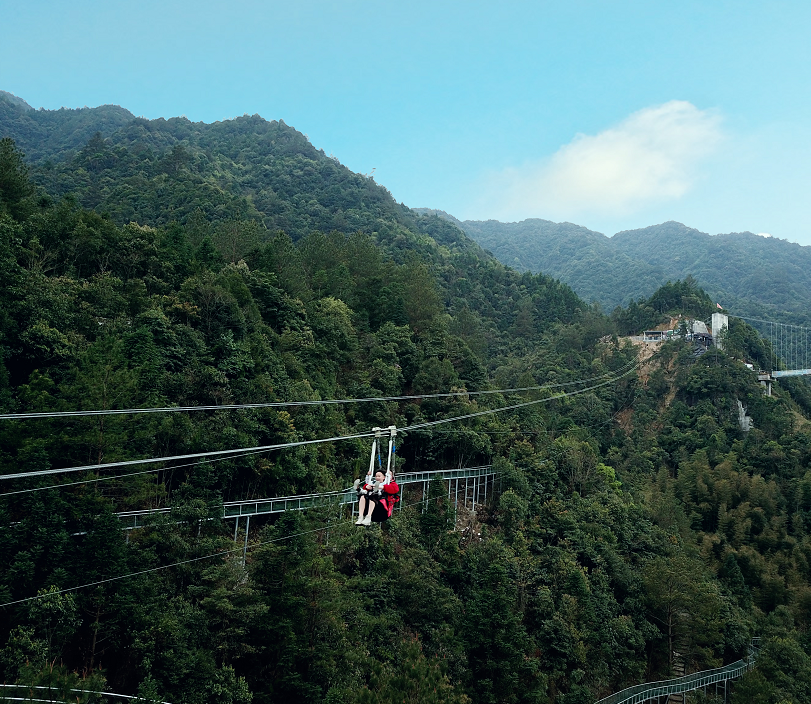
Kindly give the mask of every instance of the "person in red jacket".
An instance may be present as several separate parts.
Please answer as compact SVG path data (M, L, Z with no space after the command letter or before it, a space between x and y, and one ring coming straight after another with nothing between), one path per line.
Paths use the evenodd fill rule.
M383 522L391 516L395 504L399 499L399 487L394 480L393 475L390 481L386 484L386 475L381 469L374 473L373 483L366 482L359 486L358 490L360 495L359 502L359 517L355 524L368 526L373 522Z

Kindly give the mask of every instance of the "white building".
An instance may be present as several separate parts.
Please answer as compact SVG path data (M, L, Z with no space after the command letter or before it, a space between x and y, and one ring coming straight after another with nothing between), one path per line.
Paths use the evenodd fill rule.
M721 313L713 313L712 316L711 324L713 340L715 344L719 349L723 349L723 347L719 337L722 331L728 328L728 315Z

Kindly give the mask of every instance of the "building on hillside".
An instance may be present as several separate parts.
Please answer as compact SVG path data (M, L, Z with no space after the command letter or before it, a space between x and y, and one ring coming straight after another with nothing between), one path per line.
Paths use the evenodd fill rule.
M723 345L721 337L724 330L728 330L729 324L727 315L722 313L713 313L711 323L711 333L715 343L719 349L723 349Z
M703 321L697 320L693 320L688 323L688 330L695 335L696 334L708 335L710 332L707 326Z

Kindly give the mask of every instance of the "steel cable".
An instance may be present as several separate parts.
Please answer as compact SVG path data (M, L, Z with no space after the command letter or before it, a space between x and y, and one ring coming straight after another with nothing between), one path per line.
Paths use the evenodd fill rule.
M374 432L370 432L326 438L296 441L270 445L195 453L155 458L149 458L45 470L40 470L0 475L0 480L20 479L84 471L109 469L161 462L169 462L212 457L234 458L248 454L256 454L275 450L347 440L353 440L374 437ZM483 416L534 405L545 402L577 395L602 387L620 379L634 371L637 367L636 363L632 367L623 373L599 384L572 392L565 392L544 398L476 412L459 416L420 423L398 428L400 432L419 430L447 423Z
M398 401L477 396L481 395L508 394L562 387L585 383L604 378L624 369L636 362L633 360L617 370L586 379L520 388L474 391L463 391L443 393L344 399L297 401L199 406L178 406L130 409L118 409L71 411L55 411L24 413L0 414L0 420L21 420L116 415L126 415L179 412L258 409L334 405L373 402L394 402Z

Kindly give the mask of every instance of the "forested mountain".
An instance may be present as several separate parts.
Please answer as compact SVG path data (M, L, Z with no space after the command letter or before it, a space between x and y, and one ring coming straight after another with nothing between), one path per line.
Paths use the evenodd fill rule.
M710 294L730 310L739 314L811 326L811 249L779 239L762 237L751 233L736 233L711 236L673 221L638 230L619 232L611 238L572 224L533 219L515 223L491 221L458 221L445 213L420 209L419 212L435 212L458 226L501 261L517 269L548 274L568 284L587 301L597 301L607 310L650 295L664 282L693 276Z
M130 112L118 106L109 105L96 108L70 109L63 108L57 111L35 110L23 100L4 91L0 91L0 120L3 136L11 136L32 161L45 161L58 159L76 152L85 146L90 138L96 133L106 136L131 121L134 117Z
M31 178L53 197L71 193L83 207L93 209L121 225L133 221L154 227L177 221L194 229L197 240L209 233L214 240L240 244L232 259L278 229L285 231L294 241L313 231L353 233L361 229L386 245L418 249L430 238L449 247L473 250L484 259L481 250L458 229L437 218L424 218L396 202L386 190L367 177L356 174L312 146L304 135L280 121L267 121L256 115L211 124L193 123L184 118L144 120L117 106L53 111L27 109L0 95L0 135L12 138L32 165Z
M515 272L488 256L451 223L398 206L384 189L320 153L292 128L253 117L210 125L137 119L69 148L96 113L64 111L78 131L64 127L52 153L27 162L11 138L0 140L0 413L306 401L463 392L460 396L349 404L0 420L0 649L3 681L110 690L178 704L205 702L585 704L630 684L712 667L741 657L752 635L765 638L758 666L732 691L730 702L803 703L811 696L811 398L803 383L782 381L768 398L741 359L762 363L771 352L748 325L733 319L724 351L701 354L683 339L668 343L636 367L637 349L619 336L680 313L706 318L715 304L692 280L673 282L608 318L552 277ZM408 431L398 440L397 471L494 464L498 484L475 514L451 509L446 486L433 485L427 503L406 492L403 509L380 528L361 529L328 508L253 519L235 550L233 525L220 520L223 501L341 489L366 469L370 442L357 439L207 460L176 460L151 467L98 468L97 464L337 437L463 416L454 423ZM117 510L170 508L146 527L124 534ZM738 420L739 401L755 426L746 432ZM537 403L483 416L478 413L530 401ZM70 474L43 472L82 466Z

